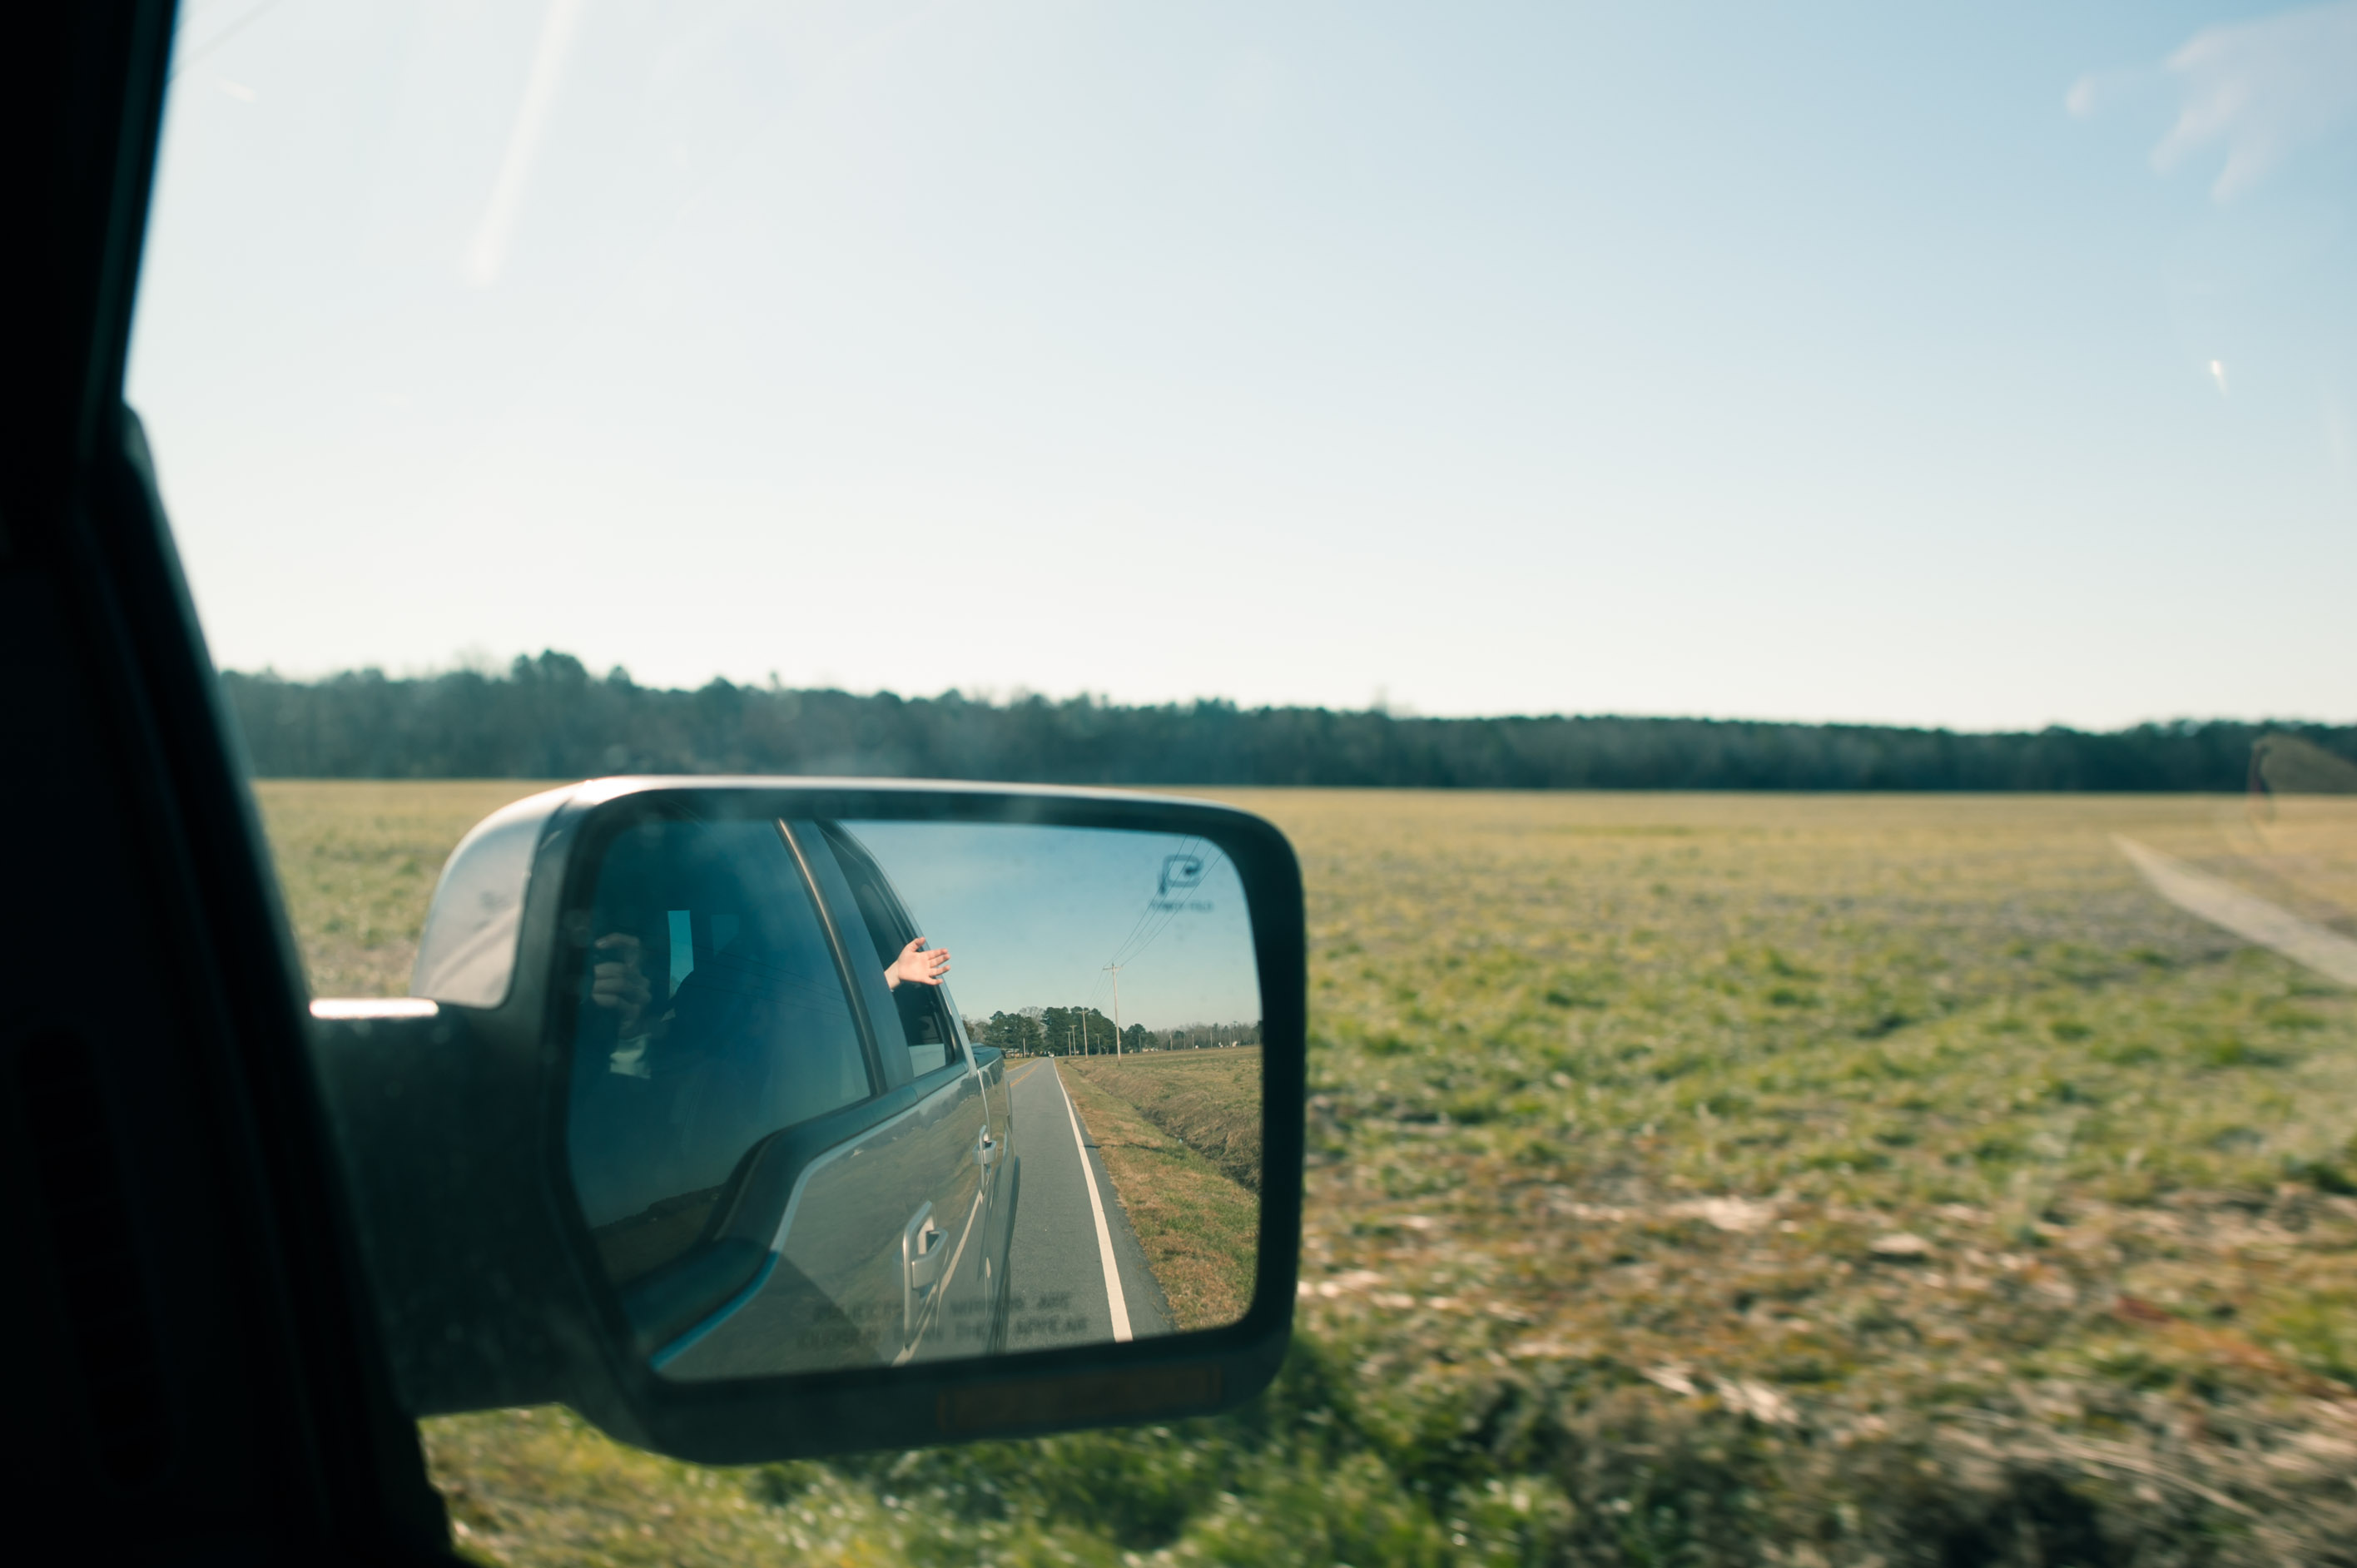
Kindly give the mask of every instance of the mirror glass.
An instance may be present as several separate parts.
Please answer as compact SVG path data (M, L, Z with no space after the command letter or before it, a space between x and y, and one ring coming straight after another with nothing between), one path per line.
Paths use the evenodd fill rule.
M1255 1286L1263 1121L1259 986L1245 897L1232 864L1208 840L1160 833L1009 824L660 818L622 829L597 862L592 907L575 913L566 1161L582 1216L643 1353L664 1377L706 1380L1017 1352L1219 1327L1243 1316Z

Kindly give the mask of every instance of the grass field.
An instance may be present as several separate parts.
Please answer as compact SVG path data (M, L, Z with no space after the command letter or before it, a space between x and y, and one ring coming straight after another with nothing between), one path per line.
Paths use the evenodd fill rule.
M407 992L417 940L442 865L459 838L482 817L541 786L504 781L264 781L257 789L288 913L315 995L398 995Z
M1120 1201L1181 1330L1216 1326L1237 1321L1250 1305L1256 1274L1262 1112L1259 1048L1238 1048L1058 1059L1058 1068L1103 1156Z
M1257 1046L1065 1059L1065 1068L1135 1106L1145 1118L1212 1163L1227 1179L1250 1191L1259 1190L1262 1155L1261 1058Z
M716 1474L628 1453L552 1412L428 1423L428 1449L474 1551L514 1563L623 1560L676 1561L1171 1562L1954 1564L2357 1563L2357 1000L2268 953L2247 949L2151 895L2110 842L2123 832L2347 929L2355 822L2323 806L2259 822L2238 801L2178 799L1272 793L1227 796L1273 817L1301 850L1310 905L1313 1112L1300 1348L1273 1393L1240 1415L1187 1425ZM262 793L314 982L393 990L442 847L517 786L278 784Z

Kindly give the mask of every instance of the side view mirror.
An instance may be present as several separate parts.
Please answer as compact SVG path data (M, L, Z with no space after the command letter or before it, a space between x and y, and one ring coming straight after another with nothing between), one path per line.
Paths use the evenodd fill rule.
M315 1047L399 1391L416 1415L562 1400L622 1440L700 1462L732 1463L1211 1412L1247 1399L1273 1377L1289 1336L1298 1242L1305 1060L1305 942L1298 864L1276 829L1249 813L1201 802L1082 791L669 779L595 781L525 799L480 823L450 856L422 936L412 999L313 1004Z

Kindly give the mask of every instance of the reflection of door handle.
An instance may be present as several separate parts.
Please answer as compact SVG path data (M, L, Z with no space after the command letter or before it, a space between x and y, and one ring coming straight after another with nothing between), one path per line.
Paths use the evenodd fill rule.
M938 1283L946 1251L946 1233L932 1223L932 1206L928 1202L920 1207L904 1229L901 1242L903 1264L903 1343L909 1343L915 1340L923 1309Z
M907 1282L912 1296L928 1291L938 1282L947 1234L932 1223L931 1203L922 1206L903 1230L902 1248Z

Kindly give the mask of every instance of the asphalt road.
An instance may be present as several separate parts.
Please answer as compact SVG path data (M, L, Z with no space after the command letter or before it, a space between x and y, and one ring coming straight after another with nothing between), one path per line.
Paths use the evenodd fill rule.
M1061 1087L1053 1058L1019 1064L1009 1076L1015 1153L1023 1163L1009 1264L1011 1302L1008 1349L1017 1351L1170 1333L1168 1305L1151 1273L1086 1126Z

